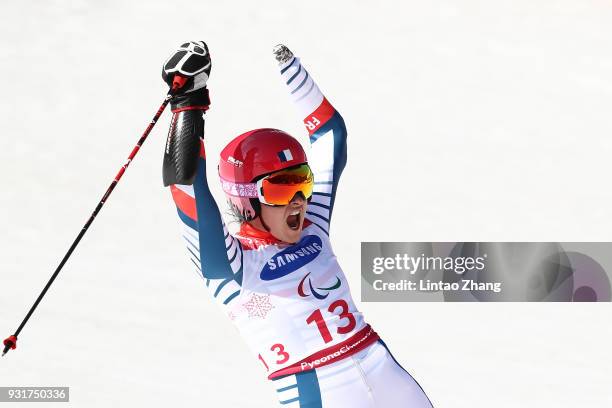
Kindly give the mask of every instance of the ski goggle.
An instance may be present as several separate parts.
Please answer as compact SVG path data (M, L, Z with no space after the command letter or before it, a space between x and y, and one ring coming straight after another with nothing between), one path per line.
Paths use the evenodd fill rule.
M275 172L262 178L254 183L235 183L221 179L222 187L225 193L233 196L249 198L257 198L260 202L268 205L279 206L288 205L296 194L301 193L305 199L311 198L314 182L314 175L307 163Z
M312 194L314 182L314 176L308 164L303 164L296 167L279 171L269 175L257 181L257 187L260 202L270 205L286 205L290 203L294 196L298 193L302 193L305 199L309 199Z

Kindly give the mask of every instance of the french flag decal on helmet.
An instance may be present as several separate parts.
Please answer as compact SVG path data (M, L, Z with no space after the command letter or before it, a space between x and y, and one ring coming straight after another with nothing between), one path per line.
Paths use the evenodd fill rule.
M278 157L279 157L281 162L285 162L293 160L293 157L290 150L288 149L286 149L278 153Z

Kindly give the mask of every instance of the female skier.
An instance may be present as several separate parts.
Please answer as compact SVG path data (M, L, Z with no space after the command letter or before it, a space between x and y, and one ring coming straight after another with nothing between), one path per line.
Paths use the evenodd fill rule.
M331 216L338 182L346 161L346 129L342 118L323 95L312 78L287 47L280 45L273 50L280 65L280 73L310 135L311 149L308 159L300 143L285 132L274 129L256 129L236 137L221 151L218 171L222 187L234 214L241 223L239 233L231 235L208 188L203 115L210 103L206 86L211 67L210 56L205 42L184 43L164 64L162 76L169 85L178 78L185 83L180 94L172 98L172 119L165 151L163 168L164 184L169 186L182 223L188 253L214 299L221 304L259 360L276 390L281 406L302 408L431 407L431 403L415 380L396 362L379 336L366 322L352 300L346 279L333 252L329 238Z

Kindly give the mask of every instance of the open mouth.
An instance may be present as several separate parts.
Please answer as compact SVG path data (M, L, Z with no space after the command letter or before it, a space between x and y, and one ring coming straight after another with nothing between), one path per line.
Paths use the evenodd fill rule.
M289 215L286 220L288 227L293 230L298 230L300 226L300 211L296 210Z

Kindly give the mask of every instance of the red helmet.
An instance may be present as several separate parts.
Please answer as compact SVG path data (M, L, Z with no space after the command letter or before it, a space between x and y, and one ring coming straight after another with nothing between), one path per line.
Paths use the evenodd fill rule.
M263 128L247 132L233 139L220 153L219 174L224 192L235 213L240 214L243 219L248 221L258 217L260 208L257 191L252 183L269 174L294 166L307 163L307 158L302 146L295 138L280 130L268 128Z

